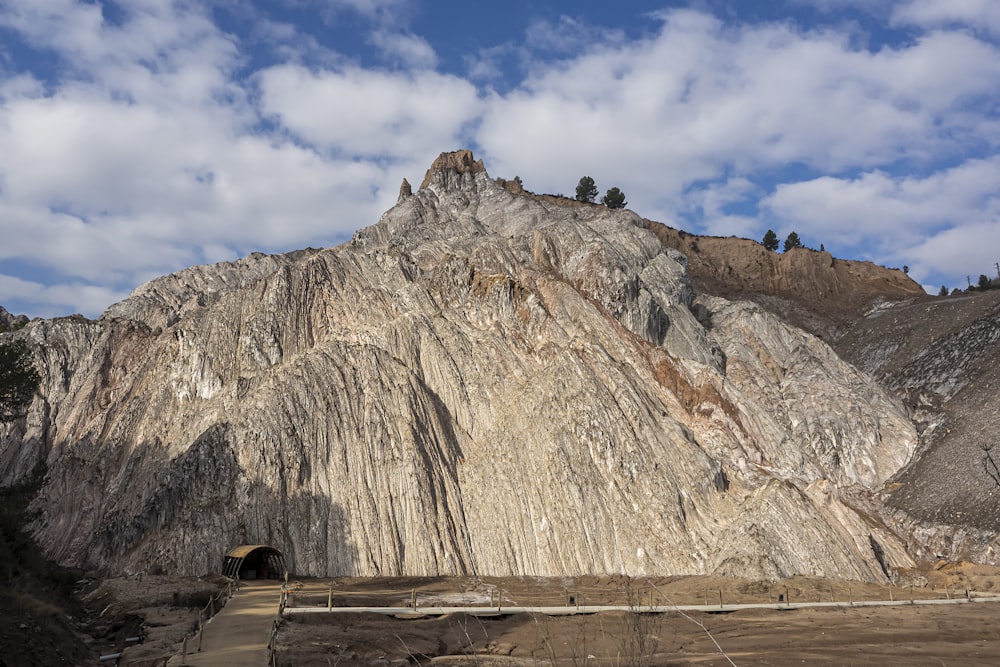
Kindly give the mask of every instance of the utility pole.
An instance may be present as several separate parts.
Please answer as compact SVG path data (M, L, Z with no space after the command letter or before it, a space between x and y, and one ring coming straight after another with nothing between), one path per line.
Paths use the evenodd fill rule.
M1000 279L1000 262L995 262L995 266L997 271L998 279L999 281Z

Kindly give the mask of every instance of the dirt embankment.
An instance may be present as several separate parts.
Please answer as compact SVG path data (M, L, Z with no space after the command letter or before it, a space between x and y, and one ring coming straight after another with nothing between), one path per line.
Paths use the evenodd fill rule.
M786 253L771 252L753 240L731 237L697 236L648 220L647 227L667 246L678 249L688 257L690 275L698 291L730 299L748 299L759 303L790 322L827 340L836 340L844 330L878 303L899 301L926 295L924 290L901 270L883 267L872 263L834 258L830 253L799 247Z
M97 664L99 657L127 650L128 664L134 667L159 665L177 652L184 637L195 631L200 610L225 586L223 577L204 577L136 576L102 579L81 579L71 585L72 594L60 595L39 586L0 593L0 608L5 610L0 616L0 667L14 667L44 665L84 665ZM144 642L137 644L126 640L144 634Z

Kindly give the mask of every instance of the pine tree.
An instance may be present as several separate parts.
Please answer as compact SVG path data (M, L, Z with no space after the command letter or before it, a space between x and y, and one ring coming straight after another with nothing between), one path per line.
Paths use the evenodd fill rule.
M594 202L598 192L594 179L589 176L585 176L580 179L576 189L576 200L584 202Z
M610 209L617 209L624 208L627 204L624 193L617 187L610 188L602 199L602 203Z
M795 231L792 231L785 240L784 245L784 252L787 252L793 248L804 247L798 235Z
M768 229L762 240L762 244L767 250L776 251L779 246L779 241L776 234L772 229Z

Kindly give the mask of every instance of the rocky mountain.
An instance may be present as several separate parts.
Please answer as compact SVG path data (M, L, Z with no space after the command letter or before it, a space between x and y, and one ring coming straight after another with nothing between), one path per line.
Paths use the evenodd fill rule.
M0 479L9 484L44 459L49 467L33 532L50 557L67 564L113 572L217 570L227 547L241 543L269 543L283 550L292 569L301 575L480 574L566 575L592 573L665 574L713 573L768 577L799 573L868 580L884 578L930 548L904 507L885 503L922 448L911 407L874 379L883 369L860 360L892 356L869 347L850 364L818 336L785 321L784 313L832 339L845 340L852 313L914 295L916 288L903 274L803 250L782 257L760 254L752 243L688 237L633 214L525 192L520 184L492 179L467 150L439 157L416 192L405 182L397 205L343 246L196 267L146 283L98 319L34 320L18 333L35 344L44 383L26 419L0 429ZM809 310L809 299L827 289L842 306L835 313ZM754 278L735 279L755 265Z
M24 315L13 315L0 305L0 333L17 329L22 327L28 322L28 318Z

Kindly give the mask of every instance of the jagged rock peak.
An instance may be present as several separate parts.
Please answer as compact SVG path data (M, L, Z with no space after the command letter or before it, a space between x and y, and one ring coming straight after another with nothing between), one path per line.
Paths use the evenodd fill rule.
M4 307L0 306L0 332L8 331L12 329L19 328L25 325L29 320L27 316L23 315L15 315L6 310Z
M397 198L397 203L408 197L412 195L412 187L406 178L404 177L400 186L398 200Z
M435 174L444 174L450 172L454 172L458 174L474 174L486 171L481 159L476 161L471 150L465 149L456 151L441 153L435 160L427 171L419 189L427 188L433 181Z

